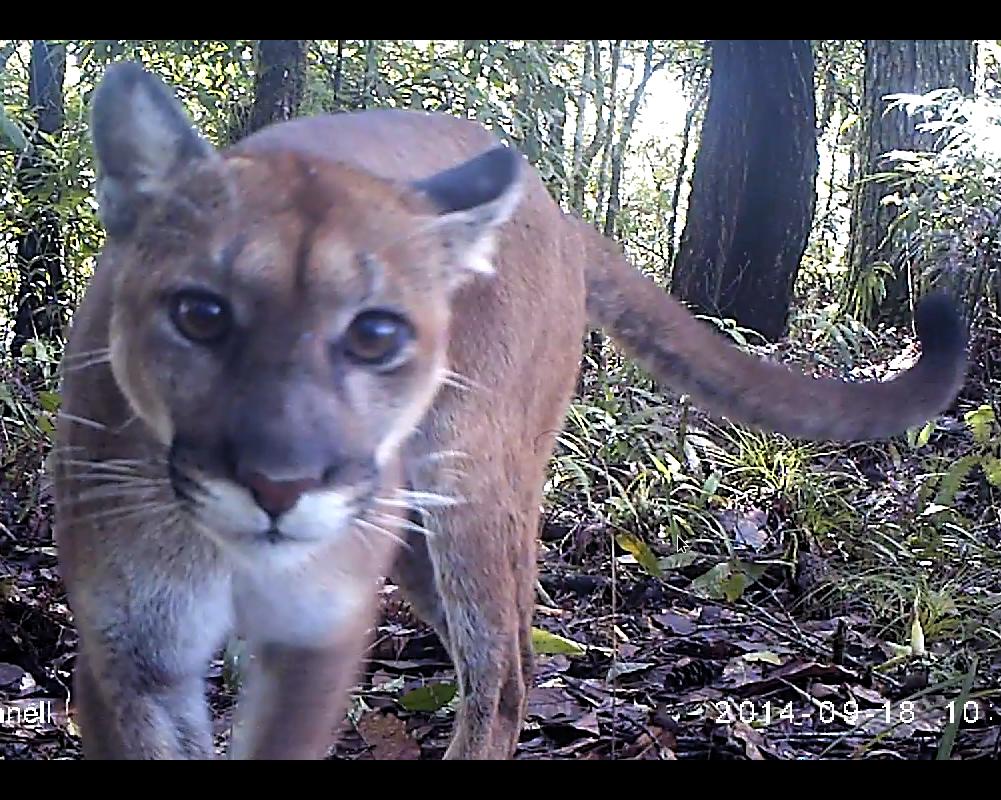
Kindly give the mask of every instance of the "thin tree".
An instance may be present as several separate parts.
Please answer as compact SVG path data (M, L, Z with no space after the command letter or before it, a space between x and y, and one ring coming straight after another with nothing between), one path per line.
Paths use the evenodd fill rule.
M258 40L255 47L254 87L252 99L233 108L226 136L231 144L270 124L289 119L297 115L302 101L305 83L307 48L307 40Z
M18 242L16 259L18 279L14 328L11 349L14 356L20 356L25 345L35 337L52 340L59 336L64 325L65 303L65 285L62 258L63 243L59 216L56 207L59 197L52 174L55 170L51 156L51 143L65 122L63 86L65 71L66 49L64 44L56 44L43 40L33 40L30 53L28 95L34 123L27 149L17 169L16 180L25 203L25 228Z
M645 48L642 74L635 88L623 121L618 140L612 150L609 192L603 231L606 236L614 236L616 218L621 204L619 195L624 157L636 118L649 81L653 75L668 63L668 59L664 58L654 62L654 41L649 39Z
M864 47L865 57L862 97L862 131L857 155L860 173L853 199L849 255L854 305L866 322L904 323L910 319L912 295L908 268L896 254L890 231L898 212L896 205L880 202L887 191L886 184L864 179L890 167L885 155L895 150L932 149L935 145L934 135L917 131L915 122L900 108L888 110L887 95L898 93L922 93L941 88L957 88L965 94L972 94L974 50L972 40L867 40ZM871 293L873 272L880 264L890 272L882 283L884 297Z
M258 50L253 105L251 110L247 133L253 132L273 123L290 119L297 115L302 101L305 82L307 44L306 40L260 40Z
M576 99L577 111L577 120L574 140L571 207L582 215L584 210L584 197L592 163L611 135L610 121L615 100L613 96L610 102L606 100L605 85L609 78L603 71L601 59L601 41L591 40L585 54L581 83L581 90ZM594 135L589 143L584 144L584 117L588 95L585 91L585 85L590 87L597 116ZM613 82L616 70L612 69Z
M682 143L671 197L669 221L667 227L666 261L668 270L673 270L675 260L676 242L676 232L680 201L684 181L688 171L688 153L691 145L692 129L696 115L703 105L708 88L708 82L706 78L706 72L703 68L698 73L689 107L686 113L684 126L682 134Z

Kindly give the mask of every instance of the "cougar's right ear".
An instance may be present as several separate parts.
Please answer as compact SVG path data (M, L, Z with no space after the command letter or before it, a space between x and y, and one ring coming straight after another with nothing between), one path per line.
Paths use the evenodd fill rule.
M100 218L110 236L126 236L135 226L139 206L151 196L169 189L171 178L180 170L198 160L218 158L216 151L196 130L187 114L170 89L158 78L133 62L120 62L109 66L92 99L91 128L97 168L97 192Z

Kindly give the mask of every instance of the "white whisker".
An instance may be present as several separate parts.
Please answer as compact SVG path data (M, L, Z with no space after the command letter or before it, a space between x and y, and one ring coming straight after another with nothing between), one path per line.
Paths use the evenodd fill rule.
M92 474L105 473L110 473L141 476L144 474L137 468L148 467L157 467L162 468L166 467L166 462L142 460L116 459L97 461L67 458L63 458L60 463L73 467L85 467L92 471Z
M422 535L426 538L432 538L438 533L409 520L402 519L378 512L373 512L373 517L381 521L384 521L390 524L395 524L402 528Z
M64 420L97 430L106 430L107 426L99 422L65 412L61 411L57 413L58 419Z
M62 370L64 374L91 368L98 365L111 363L111 359L110 356L96 357L82 363L70 365L63 365Z
M462 374L450 369L444 369L442 375L442 382L448 385L463 391L475 391L482 392L485 390L482 385Z
M429 453L423 456L419 459L419 463L439 461L449 458L470 458L469 454L463 451L453 450L442 450Z
M110 348L106 347L69 354L65 354L61 360L63 364L68 361L85 360L104 355L110 355Z
M149 501L100 511L81 517L82 521L91 523L100 522L122 524L134 519L143 519L148 522L156 520L173 507L169 504L155 500Z
M62 508L67 509L99 500L111 503L128 500L132 501L145 499L154 500L173 499L173 495L165 492L167 484L149 484L137 485L100 483L95 485L81 487L73 492L71 496L65 499L58 505Z
M396 491L396 497L408 501L407 506L428 507L447 507L462 504L466 502L463 498L456 496L446 495L434 492L401 489Z
M373 523L363 519L355 519L354 523L361 526L392 539L393 541L409 550L412 549L406 541L394 533Z

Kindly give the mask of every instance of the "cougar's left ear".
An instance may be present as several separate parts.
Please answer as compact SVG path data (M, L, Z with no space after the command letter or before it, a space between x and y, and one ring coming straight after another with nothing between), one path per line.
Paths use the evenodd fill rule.
M449 266L459 279L467 271L484 274L493 274L492 260L497 229L512 216L522 195L524 172L523 158L517 151L505 146L498 146L456 166L414 183L414 187L430 199L439 214L436 228L445 239L451 254Z

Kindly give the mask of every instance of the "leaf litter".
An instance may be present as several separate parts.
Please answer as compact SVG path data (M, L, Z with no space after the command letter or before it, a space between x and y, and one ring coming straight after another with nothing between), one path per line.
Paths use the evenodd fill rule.
M569 549L554 545L543 530L539 582L546 601L540 602L532 634L538 660L516 757L520 759L722 759L771 760L824 758L971 759L999 757L999 664L985 661L968 687L943 680L934 670L935 649L923 628L912 626L910 641L888 642L869 618L851 611L792 618L799 587L783 577L765 513L744 507L722 521L733 547L726 558L687 551L672 553L651 546L638 532L615 531L615 552L600 522L573 520L573 508L545 520L567 534ZM0 480L0 702L6 718L26 719L47 702L53 713L35 724L0 724L0 757L7 759L75 759L81 756L69 691L77 641L51 542L51 501L42 491L26 513L9 480L17 465ZM416 619L390 583L382 594L382 613L363 675L353 690L352 710L330 759L440 759L449 743L457 705L457 677L446 651L432 631ZM215 716L218 745L226 745L235 693L221 656L209 669L208 697Z

